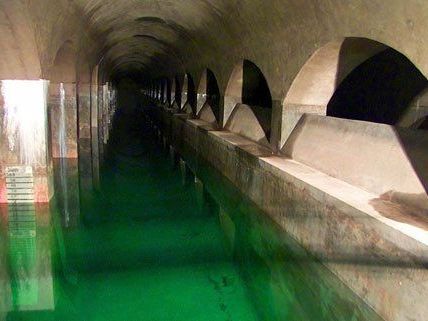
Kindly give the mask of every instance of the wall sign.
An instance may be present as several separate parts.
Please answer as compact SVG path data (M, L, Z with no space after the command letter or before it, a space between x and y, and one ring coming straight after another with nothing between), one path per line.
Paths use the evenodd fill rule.
M6 168L5 174L6 178L7 199L9 203L34 203L34 178L32 168L31 166L11 166Z

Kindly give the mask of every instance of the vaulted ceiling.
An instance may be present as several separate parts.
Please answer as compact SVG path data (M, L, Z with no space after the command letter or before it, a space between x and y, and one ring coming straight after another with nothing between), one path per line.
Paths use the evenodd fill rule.
M110 70L114 72L135 68L145 71L149 70L160 72L176 67L183 66L185 60L197 59L200 55L201 39L205 44L213 43L214 39L209 39L213 26L212 22L221 18L222 1L210 1L206 0L194 1L154 0L150 1L124 0L120 1L110 0L73 0L88 18L89 27L104 40L100 54L105 59Z

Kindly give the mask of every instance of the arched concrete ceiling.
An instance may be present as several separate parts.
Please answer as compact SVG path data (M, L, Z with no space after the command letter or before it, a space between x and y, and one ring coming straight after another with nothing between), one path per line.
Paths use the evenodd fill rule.
M99 64L103 81L109 79L112 75L129 71L145 73L146 78L158 79L188 73L197 81L206 68L211 69L217 78L221 95L225 92L228 81L235 65L244 59L254 62L266 78L274 100L281 103L298 73L315 52L330 42L349 37L359 37L374 40L391 47L407 56L424 75L428 77L428 61L426 53L428 49L428 3L424 1L389 0L387 5L384 0L335 0L323 1L301 0L69 0L16 0L12 1L0 1L1 32L0 53L0 77L4 79L17 78L49 78L56 55L65 42L70 41L76 44L77 58L76 66L87 64L92 68Z
M116 72L138 65L143 68L150 65L150 71L165 72L166 67L184 68L183 56L187 60L196 59L201 53L201 48L197 43L197 39L207 35L207 30L203 29L204 22L211 19L216 12L216 7L208 1L177 1L161 0L147 1L123 0L119 2L114 0L74 0L88 18L90 28L104 37L104 43L100 55L106 59L109 71Z

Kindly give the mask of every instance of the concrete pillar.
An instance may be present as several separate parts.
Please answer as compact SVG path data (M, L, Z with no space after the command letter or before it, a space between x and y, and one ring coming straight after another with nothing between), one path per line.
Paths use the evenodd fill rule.
M78 138L79 160L79 164L80 184L82 195L85 195L86 191L91 191L93 187L92 157L91 125L91 87L90 83L82 83L77 84L78 123Z
M104 88L102 85L98 84L98 92L97 90L98 96L97 104L98 114L98 146L99 154L100 166L102 165L104 158L104 145L103 140L104 116L103 112L104 96L103 88Z
M52 195L52 173L48 134L49 130L48 112L47 107L48 81L42 80L27 81L17 80L2 80L1 85L0 108L0 123L2 127L2 132L0 136L0 203L20 202L26 197L26 202L31 201L42 203L48 202Z
M72 83L51 83L49 86L49 94L48 107L50 119L50 140L52 155L53 158L78 158L77 135L77 112L76 89L76 84Z
M94 187L98 189L100 186L100 174L99 170L100 166L99 157L99 150L98 143L99 145L98 132L98 71L98 67L96 67L92 73L91 84L91 139L92 159L92 163L93 181Z
M103 86L103 114L103 144L107 144L109 136L109 114L110 96L108 83Z
M281 101L277 100L273 100L272 102L271 127L270 144L273 152L276 153L281 149L281 139L282 121L283 121L282 117L283 107Z
M49 85L49 102L48 104L50 116L50 141L53 159L54 171L54 183L57 203L65 226L78 222L80 212L79 203L80 202L79 189L78 154L78 131L77 114L76 83L54 83Z

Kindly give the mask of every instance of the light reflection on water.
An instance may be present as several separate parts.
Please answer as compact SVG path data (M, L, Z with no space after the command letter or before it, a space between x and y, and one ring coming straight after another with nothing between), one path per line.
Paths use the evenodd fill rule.
M3 231L7 230L8 248L0 249L8 252L10 278L4 287L10 287L13 306L6 320L166 320L187 321L191 320L290 321L379 320L378 316L326 269L310 256L266 216L215 171L200 160L188 155L181 162L152 137L150 133L136 131L135 136L145 135L142 155L128 157L126 148L111 153L103 173L103 193L97 196L93 204L86 204L81 214L78 204L78 175L65 160L56 162L56 199L51 205L51 211L39 214L25 226L18 224L20 239L14 236L14 223L2 224ZM112 148L116 149L114 135L121 135L120 131L112 134ZM20 307L26 302L29 310L25 315ZM127 120L127 130L134 130ZM12 217L24 218L27 213ZM44 315L35 312L43 309Z
M6 304L2 304L3 307L7 306L6 311L31 311L54 310L53 291L53 284L51 260L50 226L49 219L49 208L46 206L30 204L11 204L7 206L2 206L0 210L2 219L2 237L6 236L6 241L7 247L3 248L5 261L4 272L3 276L7 277L7 281L3 282L5 292L1 293L8 293Z

